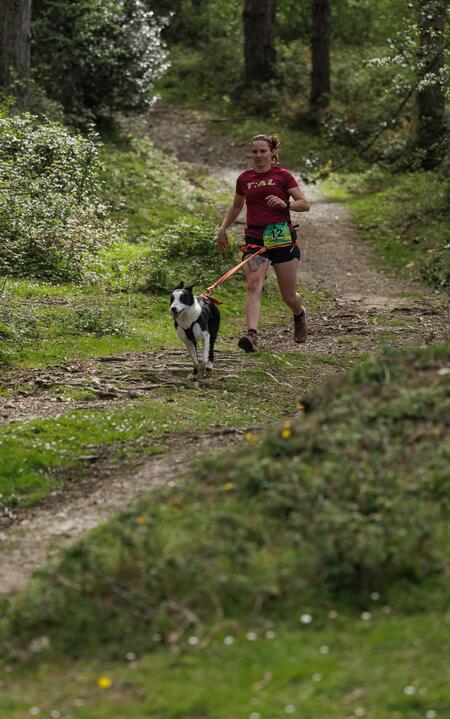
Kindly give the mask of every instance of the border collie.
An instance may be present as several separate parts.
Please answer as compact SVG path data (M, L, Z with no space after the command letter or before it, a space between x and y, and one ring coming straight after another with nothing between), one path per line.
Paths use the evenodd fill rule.
M214 358L214 345L216 340L220 322L220 313L216 305L207 298L195 296L192 291L193 285L185 287L182 281L172 292L170 298L170 310L174 319L175 328L178 336L185 345L195 368L191 377L203 372L212 370ZM197 344L200 340L202 344L201 360L197 352Z

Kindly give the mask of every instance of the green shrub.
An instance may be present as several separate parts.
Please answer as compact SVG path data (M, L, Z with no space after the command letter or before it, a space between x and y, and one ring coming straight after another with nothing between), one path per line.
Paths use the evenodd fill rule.
M22 345L29 336L35 333L37 324L37 318L34 312L28 308L22 306L17 302L13 301L10 296L0 296L0 363L9 361L13 346Z
M450 244L442 248L434 251L421 269L421 275L425 282L435 287L447 289L450 288Z
M93 334L99 337L104 336L124 336L128 334L127 326L127 322L124 311L121 313L108 308L99 306L95 307L86 306L75 310L65 323L65 332L69 332L75 334Z
M217 228L213 223L206 221L198 221L187 218L183 218L171 227L152 231L149 237L151 249L147 258L138 262L136 268L138 276L143 276L146 290L157 293L170 291L182 280L187 284L195 283L197 290L200 291L217 279L233 264L229 257L219 251L216 242Z
M37 77L50 98L59 102L74 118L88 110L95 116L109 116L112 111L143 111L153 102L153 84L167 68L167 53L161 39L161 21L157 21L143 0L75 0L64 4L52 2L39 3L34 13L32 40L32 62Z
M59 564L44 571L10 609L5 635L23 646L34 636L49 635L54 647L76 655L90 650L122 653L131 636L136 650L151 646L153 630L168 638L171 632L194 621L208 621L261 611L268 615L311 605L315 606L339 599L354 607L364 607L370 593L376 590L388 598L390 591L445 573L447 551L442 531L448 513L450 444L448 440L450 347L390 354L325 385L319 393L305 402L306 417L294 422L287 422L263 439L250 432L247 446L236 453L225 452L202 463L189 483L163 490L131 508L65 552Z
M79 280L87 277L95 254L118 236L119 229L107 219L107 207L98 200L100 187L99 176L98 146L94 135L87 137L72 134L61 125L48 121L40 124L34 116L26 115L8 118L0 117L0 271L11 274L39 277L54 280Z

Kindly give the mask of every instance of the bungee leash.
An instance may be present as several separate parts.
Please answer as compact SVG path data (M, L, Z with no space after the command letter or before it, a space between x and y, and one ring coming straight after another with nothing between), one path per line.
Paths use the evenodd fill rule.
M259 245L247 244L240 250L245 251L248 249L258 248L257 251L251 254L235 266L229 270L203 292L200 296L210 300L215 304L223 304L223 302L214 297L210 296L212 292L254 257L268 251L268 248ZM277 247L285 247L295 243L290 242Z

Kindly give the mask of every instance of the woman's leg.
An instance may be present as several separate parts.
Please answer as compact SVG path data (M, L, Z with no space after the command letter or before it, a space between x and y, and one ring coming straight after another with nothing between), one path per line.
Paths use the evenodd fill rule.
M302 310L301 299L296 291L297 277L297 272L299 260L295 258L286 262L274 264L274 268L276 275L281 295L284 301L291 309L295 315L301 314Z
M265 277L269 266L269 260L258 255L250 260L244 267L247 285L246 308L247 329L252 329L257 330L259 322L262 289L263 289Z
M306 319L306 313L301 304L301 299L296 290L297 271L299 260L294 259L287 262L274 264L274 266L281 294L284 301L293 310L294 328L294 340L298 343L304 343L307 337L308 331Z

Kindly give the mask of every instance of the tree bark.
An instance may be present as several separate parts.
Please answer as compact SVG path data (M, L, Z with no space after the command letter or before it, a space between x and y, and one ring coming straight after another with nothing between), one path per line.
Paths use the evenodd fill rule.
M328 106L330 98L330 53L331 31L331 0L312 0L312 15L311 48L312 63L311 80L310 111L313 116L317 115L318 111Z
M0 87L5 88L16 97L19 105L24 106L28 98L28 91L30 56L30 40L31 8L32 0L0 0Z
M273 78L275 74L276 51L274 42L276 11L276 0L245 0L243 14L244 36L245 74L244 80L246 88L259 85Z
M443 144L445 136L445 100L442 73L444 62L444 44L445 4L442 0L419 0L420 57L422 66L421 72L425 74L423 87L420 87L417 96L418 117L417 136L417 144L423 155L422 164L425 169L431 169L440 163L443 157Z

